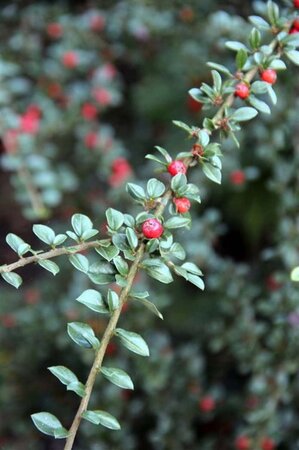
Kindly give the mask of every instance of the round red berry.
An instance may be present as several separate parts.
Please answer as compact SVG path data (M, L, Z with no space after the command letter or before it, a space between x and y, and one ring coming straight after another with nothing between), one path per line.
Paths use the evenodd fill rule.
M212 412L215 408L215 401L213 397L208 395L206 396L205 396L200 400L199 405L201 411L207 413Z
M262 439L261 445L261 449L264 450L275 450L276 446L275 442L270 438L268 437L266 437Z
M152 239L159 238L163 233L164 229L161 223L158 219L147 219L142 225L142 232L144 236L148 239Z
M248 98L250 94L250 90L249 86L245 83L243 82L241 82L237 84L235 88L235 96L240 97L238 98L244 99Z
M181 173L182 174L186 174L187 170L187 168L185 164L180 160L174 160L168 165L167 169L169 173L173 176L174 176Z
M188 198L183 197L181 198L174 198L173 201L176 207L177 212L180 213L184 213L188 212L191 206L191 204Z
M299 9L299 0L293 0L293 4L295 8Z
M243 171L241 170L236 170L232 172L231 172L229 177L232 184L236 185L240 185L244 184L245 180L245 175Z
M55 22L56 23L52 23L48 24L47 29L47 33L49 36L50 37L54 39L57 39L61 37L63 33L63 29L61 25L60 24Z
M238 450L249 450L251 445L250 439L246 436L244 435L238 436L235 442L235 448Z
M81 113L85 120L91 120L95 119L98 113L97 108L91 103L87 103L89 102L85 103L84 103L81 109Z
M260 75L262 80L270 84L274 84L276 82L277 78L277 74L275 70L268 68L270 69L263 70Z
M294 21L292 26L293 26L294 29L298 31L299 31L299 17L297 17Z
M65 67L69 68L73 68L77 66L79 61L78 59L78 55L75 52L71 51L67 51L69 52L65 52L62 57L62 62Z

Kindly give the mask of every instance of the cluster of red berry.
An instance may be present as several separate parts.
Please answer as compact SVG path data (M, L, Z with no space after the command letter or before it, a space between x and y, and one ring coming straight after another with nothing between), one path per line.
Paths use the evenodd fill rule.
M249 450L253 448L252 443L249 437L245 435L241 435L236 439L235 444L235 448L238 450ZM261 442L260 445L260 449L263 450L275 450L276 446L275 442L271 438L267 437L264 437Z
M160 238L164 231L163 225L158 219L152 218L153 219L148 219L143 223L142 228L142 233L147 239L151 239ZM171 176L174 176L178 174L186 174L187 168L183 161L179 160L174 160L168 165L167 169ZM185 197L181 197L177 198L174 198L173 201L176 207L176 211L181 214L188 212L191 206L189 199Z
M235 96L240 98L244 100L248 98L250 94L250 84L244 81L238 83L235 88ZM275 70L269 68L264 70L260 71L260 76L261 80L272 85L276 82L277 78L277 74Z

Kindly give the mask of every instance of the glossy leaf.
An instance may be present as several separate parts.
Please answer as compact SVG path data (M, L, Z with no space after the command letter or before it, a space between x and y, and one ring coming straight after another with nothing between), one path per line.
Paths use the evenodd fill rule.
M111 367L102 367L101 369L101 373L112 383L124 389L128 389L133 390L134 386L132 380L128 374L123 370Z
M117 335L120 339L122 343L126 348L135 353L142 356L149 356L149 349L147 344L145 341L139 334L125 330L121 328L117 328L115 331L116 337Z

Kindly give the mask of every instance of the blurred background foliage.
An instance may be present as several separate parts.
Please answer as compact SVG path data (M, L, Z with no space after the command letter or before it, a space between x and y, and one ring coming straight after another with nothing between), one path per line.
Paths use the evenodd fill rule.
M137 284L151 290L153 298L165 317L164 323L133 304L123 313L122 326L141 332L151 345L152 355L148 360L133 358L113 342L109 345L107 361L128 371L135 381L136 391L123 391L99 378L91 403L105 405L123 423L121 432L112 432L84 423L75 450L182 450L212 450L247 449L242 438L249 437L253 450L297 450L299 446L299 359L299 289L289 281L289 271L299 260L298 210L299 199L298 71L290 66L286 73L280 73L276 89L279 101L271 116L263 116L249 124L240 137L242 150L237 150L231 141L224 142L224 179L221 187L215 186L195 171L191 180L200 186L203 204L193 207L193 226L191 232L180 232L180 238L190 258L204 270L206 289L203 293L177 279L171 290L140 276ZM89 214L98 228L104 229L104 211L109 204L128 212L133 210L124 189L126 180L150 178L155 167L143 158L158 143L174 154L190 147L182 132L170 124L174 118L197 126L203 116L200 105L187 96L188 89L211 79L206 63L209 59L232 66L234 60L224 46L226 40L246 40L250 28L245 19L249 13L261 11L264 2L214 1L99 1L39 2L21 0L1 3L0 55L1 152L0 241L2 263L14 261L14 256L5 243L5 235L12 231L33 244L32 223L45 223L63 232L73 212ZM61 274L54 279L34 266L22 270L25 282L19 293L1 282L0 326L0 450L59 450L64 445L41 436L30 422L30 413L42 410L53 411L68 427L79 400L71 393L67 393L46 368L52 365L62 364L72 368L82 380L86 377L92 356L73 347L65 332L67 321L84 318L101 334L106 321L98 320L73 300L89 286L85 277L65 264L61 258Z

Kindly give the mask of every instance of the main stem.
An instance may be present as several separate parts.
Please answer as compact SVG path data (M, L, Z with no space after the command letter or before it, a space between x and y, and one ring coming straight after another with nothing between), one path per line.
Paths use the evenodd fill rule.
M135 260L131 266L129 272L127 279L127 284L120 294L120 305L113 313L102 338L101 344L95 355L95 358L85 386L85 395L82 399L72 424L65 445L64 450L71 450L82 418L82 413L87 410L88 405L95 381L97 375L101 368L107 346L114 333L117 324L120 316L123 305L127 299L131 289L140 263L143 257L145 250L145 244L141 243L137 251Z

